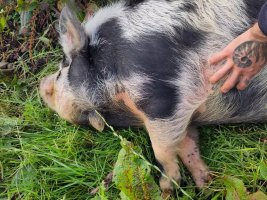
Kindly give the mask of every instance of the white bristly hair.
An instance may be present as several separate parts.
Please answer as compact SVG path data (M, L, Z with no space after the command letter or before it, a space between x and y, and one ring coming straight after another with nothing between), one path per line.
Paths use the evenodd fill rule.
M124 3L118 2L106 7L102 8L96 12L96 14L88 18L83 24L86 33L90 38L90 43L91 45L95 45L98 43L97 32L100 26L111 19L122 16L124 11Z
M180 60L176 63L182 63L183 67L178 75L179 79L170 81L179 88L179 98L183 100L177 105L175 114L170 119L157 119L151 122L150 126L152 126L160 141L164 142L168 133L168 141L175 140L180 140L188 125L194 112L200 105L206 101L211 91L211 87L204 74L208 66L205 63L210 55L224 47L226 43L230 41L236 36L232 31L236 33L240 32L250 26L250 20L246 15L246 6L242 0L202 0L188 1L186 0L172 1L148 0L138 5L138 9L127 9L122 2L115 3L98 11L95 16L88 19L84 26L87 34L90 36L92 44L97 44L98 39L97 34L98 28L104 23L113 18L117 19L122 31L122 36L127 40L133 42L138 41L140 37L148 36L154 33L164 34L172 38L177 33L175 28L181 29L186 29L188 25L195 29L205 33L205 38L196 50L187 50L187 56L186 60ZM122 83L130 88L140 88L143 84L142 77L134 76L131 77L138 80L128 80ZM190 12L183 7L188 3L192 4L193 10ZM139 90L132 93L134 99L140 99ZM193 80L197 78L197 87L193 81L188 81L189 78ZM230 109L226 108L218 107L218 111ZM226 114L220 117L225 117L227 112L221 112ZM134 82L135 86L131 87ZM149 78L145 80L149 81Z

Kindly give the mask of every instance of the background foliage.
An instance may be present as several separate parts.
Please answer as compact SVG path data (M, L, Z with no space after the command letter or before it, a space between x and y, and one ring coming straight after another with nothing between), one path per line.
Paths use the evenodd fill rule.
M97 8L111 2L103 0L87 1L57 1L53 0L11 1L0 1L0 199L143 199L160 199L157 183L160 173L155 166L155 161L148 136L143 129L131 129L115 130L107 128L102 134L88 128L74 126L62 120L53 112L44 105L39 96L38 87L41 78L57 69L57 64L61 58L62 52L58 44L57 19L64 3L68 3L82 19L88 13L93 13ZM201 140L200 145L203 158L211 169L214 179L206 189L198 190L186 169L181 166L182 179L181 188L176 189L173 199L214 199L264 199L267 186L267 171L266 167L267 155L267 124L255 124L253 125L219 126L201 127ZM115 168L116 177L114 182L110 185L102 183L106 176Z

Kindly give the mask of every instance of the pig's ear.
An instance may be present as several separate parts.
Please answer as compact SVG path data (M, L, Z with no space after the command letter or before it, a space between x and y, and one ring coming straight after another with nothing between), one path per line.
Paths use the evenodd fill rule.
M60 41L63 48L65 54L69 56L73 52L81 50L86 44L86 40L87 41L85 32L81 24L77 18L66 5L61 12L59 23Z
M97 130L101 132L102 132L105 126L105 122L104 121L95 111L91 111L89 114L89 121L92 126Z

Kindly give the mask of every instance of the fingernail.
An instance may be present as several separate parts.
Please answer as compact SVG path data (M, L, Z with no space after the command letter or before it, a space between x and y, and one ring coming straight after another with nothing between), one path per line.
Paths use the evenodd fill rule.
M210 79L209 77L209 82L212 84L216 83L215 82L212 76Z
M227 93L229 91L226 89L221 89L222 94L223 93Z

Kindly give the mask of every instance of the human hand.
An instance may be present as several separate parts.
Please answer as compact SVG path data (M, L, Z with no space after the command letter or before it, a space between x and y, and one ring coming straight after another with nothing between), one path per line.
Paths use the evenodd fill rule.
M230 43L220 52L215 54L210 57L209 62L212 66L213 65L225 60L225 62L221 68L210 77L209 81L214 84L224 77L228 74L230 75L226 80L221 88L221 92L226 93L236 85L237 89L244 90L249 84L252 78L264 67L267 62L267 37L262 33L257 24L239 36Z

